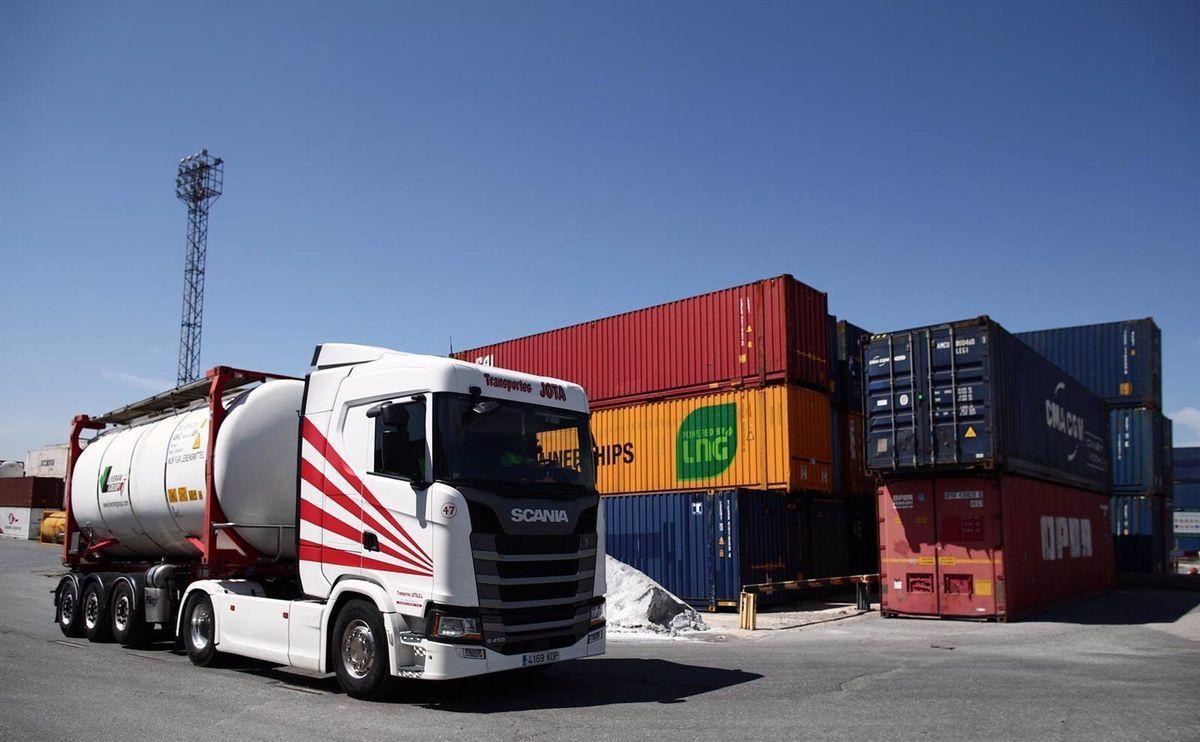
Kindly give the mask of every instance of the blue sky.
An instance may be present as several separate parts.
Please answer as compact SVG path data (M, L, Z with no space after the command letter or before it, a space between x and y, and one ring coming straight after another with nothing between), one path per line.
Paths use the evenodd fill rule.
M225 194L213 210L202 362L301 373L319 341L355 341L435 353L518 335L785 272L829 292L831 310L875 331L989 313L1013 330L1154 315L1164 332L1165 409L1177 417L1176 440L1200 444L1200 239L1200 6L1195 3L648 3L120 4L6 2L0 10L0 459L64 438L71 414L117 407L174 381L186 213L172 193L176 160L203 147L227 159Z

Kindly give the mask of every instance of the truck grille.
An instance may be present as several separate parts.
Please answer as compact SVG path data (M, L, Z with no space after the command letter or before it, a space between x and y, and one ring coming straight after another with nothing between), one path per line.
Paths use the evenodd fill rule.
M490 649L508 655L566 647L578 641L588 633L597 553L596 515L594 507L583 514L573 535L515 536L495 532L498 525L494 518L476 517L477 508L472 507L472 549L485 645Z

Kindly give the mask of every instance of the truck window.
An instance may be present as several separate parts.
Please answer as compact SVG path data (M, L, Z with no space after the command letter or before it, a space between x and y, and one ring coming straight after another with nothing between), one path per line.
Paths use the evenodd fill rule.
M415 481L426 481L426 406L425 400L391 404L387 415L381 414L375 417L374 440L374 473L396 476Z

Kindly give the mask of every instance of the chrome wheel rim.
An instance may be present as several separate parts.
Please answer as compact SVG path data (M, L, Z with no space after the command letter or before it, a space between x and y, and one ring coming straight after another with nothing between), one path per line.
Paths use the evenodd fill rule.
M375 657L375 639L372 631L365 621L359 619L355 619L346 626L341 644L341 653L343 664L350 675L356 679L360 679L366 676L374 665Z
M130 602L129 597L123 593L118 597L114 606L114 626L118 631L123 632L128 628L130 613Z
M199 602L192 610L190 621L190 634L191 644L198 650L203 650L207 648L210 642L213 620L212 611L207 603Z
M85 626L90 629L94 628L97 624L99 615L99 596L95 591L89 592L85 600L84 613Z
M60 597L60 623L65 626L71 623L75 608L74 604L75 600L74 590L69 589L64 591Z

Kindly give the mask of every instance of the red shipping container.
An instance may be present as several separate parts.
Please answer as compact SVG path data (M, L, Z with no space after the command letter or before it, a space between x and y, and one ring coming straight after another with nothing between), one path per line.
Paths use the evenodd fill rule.
M827 295L786 275L453 354L458 359L573 381L584 386L594 409L744 387L753 388L786 381L828 391Z
M1105 591L1112 587L1114 570L1108 497L1092 492L1007 474L996 477L941 477L890 481L880 488L878 498L882 610L886 614L1009 619L1028 615L1056 603Z

